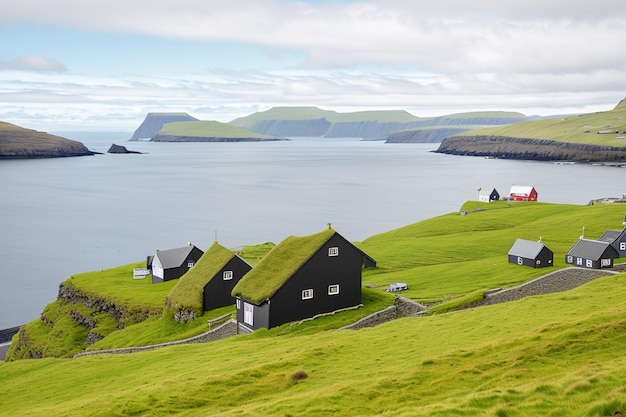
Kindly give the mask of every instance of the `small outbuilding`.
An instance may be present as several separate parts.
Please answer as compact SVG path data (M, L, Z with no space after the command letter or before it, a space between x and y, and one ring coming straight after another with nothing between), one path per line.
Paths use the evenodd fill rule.
M510 190L508 200L511 201L537 201L538 197L538 194L534 187L530 186L513 185Z
M554 256L553 251L546 247L541 241L537 242L521 239L517 239L511 248L508 253L508 262L520 265L528 266L536 268L553 266L553 262Z
M157 250L152 259L151 265L152 275L152 284L179 278L195 265L204 252L200 249L188 242L188 245L184 247L166 250Z
M301 237L292 236L287 238L270 251L253 269L240 280L233 290L232 295L236 297L236 315L239 333L250 332L260 328L271 328L290 322L313 317L317 315L357 306L361 304L361 276L363 267L376 266L375 260L370 257L334 230L329 226L328 230L313 235Z
M496 189L494 188L490 194L488 195L479 195L479 201L484 202L492 202L499 201L500 199L500 195Z
M232 290L242 277L253 268L237 254L214 241L210 248L202 255L194 267L181 277L168 296L170 306L179 309L190 309L199 314L205 311L236 304L234 298L231 294Z
M568 264L580 267L594 269L609 268L613 268L614 259L619 257L617 250L608 242L581 238L567 253L564 260Z
M603 235L597 240L607 242L616 249L620 258L626 257L626 228L620 230L606 230Z

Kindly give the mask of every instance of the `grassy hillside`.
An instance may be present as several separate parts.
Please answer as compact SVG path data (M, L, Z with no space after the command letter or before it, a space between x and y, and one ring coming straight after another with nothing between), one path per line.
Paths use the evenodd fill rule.
M468 136L478 135L485 136L503 136L519 138L545 139L566 142L621 147L626 147L626 140L618 138L626 136L626 104L623 100L613 110L560 118L534 120L498 127L487 128L465 132L461 135ZM609 134L597 134L603 131L613 132Z
M220 138L257 138L270 139L269 136L215 121L189 121L187 122L178 122L166 123L156 136L176 136L197 137Z
M622 274L599 279L566 293L531 297L515 302L423 317L407 318L359 331L337 330L337 319L346 322L357 318L355 310L303 323L199 345L178 346L134 354L0 363L0 408L10 415L56 416L65 415L113 416L118 415L228 415L329 416L343 415L434 416L611 416L616 411L626 412L626 389L622 381L626 371L623 346L626 341L626 277ZM608 228L621 228L624 206L617 204L582 206L539 203L468 203L461 208L469 214L452 213L377 235L357 244L376 260L379 268L364 271L363 284L376 288L364 290L365 307L382 309L391 295L382 291L390 282L405 281L410 286L402 295L433 305L485 289L512 286L564 266L564 254L578 238L584 225L586 237L597 238ZM506 254L517 237L536 241L540 237L555 253L555 267L536 269L508 264ZM132 340L134 328L142 328L134 335L147 335L160 319L153 319L127 328L124 344Z
M0 159L16 159L57 157L76 156L93 155L93 152L90 151L80 142L53 135L47 133L25 128L5 122L0 122Z

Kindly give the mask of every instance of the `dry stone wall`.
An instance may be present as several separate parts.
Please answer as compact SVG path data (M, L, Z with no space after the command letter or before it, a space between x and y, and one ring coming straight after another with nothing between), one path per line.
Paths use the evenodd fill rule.
M573 267L559 270L535 279L516 287L499 291L494 293L486 293L483 300L482 305L489 305L513 301L529 296L546 294L570 290L600 277L618 273L613 271L579 268Z

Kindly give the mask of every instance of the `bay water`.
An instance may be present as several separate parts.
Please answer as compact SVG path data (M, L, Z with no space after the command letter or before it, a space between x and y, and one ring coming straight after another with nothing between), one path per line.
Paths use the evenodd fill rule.
M0 162L0 329L20 325L37 318L47 303L55 300L59 284L75 273L108 268L144 260L157 249L177 248L191 242L205 251L215 240L232 249L270 241L278 243L289 235L308 235L325 229L328 223L351 242L442 214L457 211L465 201L478 199L478 188L488 195L494 187L505 196L513 184L535 186L542 202L586 204L593 199L622 196L626 191L626 169L583 164L559 165L546 162L520 161L444 155L433 152L439 144L386 144L382 141L328 138L295 138L291 141L230 143L172 143L126 142L131 133L65 132L62 136L82 141L88 148L105 154L87 157L5 161ZM106 154L113 142L144 154Z

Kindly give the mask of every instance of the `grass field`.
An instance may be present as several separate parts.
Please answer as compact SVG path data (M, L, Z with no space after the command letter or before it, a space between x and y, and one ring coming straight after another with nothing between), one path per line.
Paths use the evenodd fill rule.
M626 137L626 102L621 102L612 110L567 117L533 120L505 126L480 129L461 133L464 136L486 135L525 138L545 139L575 143L585 143L608 146L626 147L626 140L619 138ZM622 132L609 134L598 134L599 131Z
M262 138L269 139L269 136L254 132L238 127L215 121L189 121L185 122L178 122L166 123L163 127L157 134L162 135L201 137L234 138Z
M622 353L626 338L626 275L620 274L598 279L568 292L526 298L515 302L422 317L406 318L359 331L339 330L341 322L349 323L363 313L357 310L318 319L205 344L176 346L128 355L100 355L71 359L23 360L0 364L0 409L8 415L56 416L125 416L129 415L312 416L612 416L615 411L626 412L626 356ZM364 306L374 311L388 305L392 296L382 291L390 282L403 281L410 285L403 295L433 305L452 299L470 298L485 289L512 286L564 266L563 255L578 238L584 225L587 238L598 238L606 228L620 229L625 207L615 203L584 206L531 203L516 204L467 202L462 208L469 214L451 213L371 237L356 244L377 261L378 268L364 271L363 284L376 287L364 290ZM516 238L535 240L540 236L555 253L555 268L534 269L506 263L506 254ZM109 346L128 343L159 332L165 334L175 331L157 318L126 328L124 338L108 340Z

